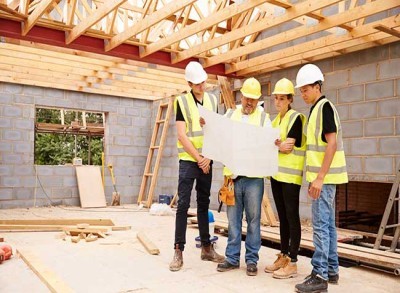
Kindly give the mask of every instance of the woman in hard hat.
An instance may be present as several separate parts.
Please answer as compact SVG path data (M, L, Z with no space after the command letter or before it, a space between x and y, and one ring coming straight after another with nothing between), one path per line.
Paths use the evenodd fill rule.
M297 258L301 237L301 227L299 213L299 195L302 182L306 143L306 139L303 133L306 117L302 114L292 109L290 104L293 102L294 90L294 86L290 80L283 78L276 83L273 93L275 106L279 113L272 122L272 126L280 129L280 138L276 140L275 144L279 147L278 164L278 173L271 177L271 187L279 218L280 224L281 251L278 255L274 263L265 267L265 272L272 273L274 278L285 279L297 276Z
M320 292L327 292L328 283L338 284L339 277L339 266L337 248L337 235L335 223L335 206L336 184L348 183L348 178L342 138L342 130L339 116L335 107L322 93L322 85L324 77L320 69L315 64L306 64L298 71L296 79L296 88L299 88L304 101L311 106L306 133L307 133L306 168L306 179L309 184L308 194L312 199L312 210L313 242L315 249L311 262L313 268L311 273L302 283L295 286L296 291L301 293Z

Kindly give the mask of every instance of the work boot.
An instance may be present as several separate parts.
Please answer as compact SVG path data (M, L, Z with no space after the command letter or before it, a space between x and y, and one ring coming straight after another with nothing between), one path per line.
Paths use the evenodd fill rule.
M296 292L303 293L318 293L327 292L328 286L328 282L318 275L313 272L312 271L311 275L307 276L304 281L304 282L295 286Z
M277 270L283 267L289 262L290 262L290 258L282 253L278 253L280 254L277 254L277 258L272 265L267 265L264 270L267 273L272 273Z
M213 244L211 244L207 246L202 246L201 253L201 258L202 260L211 261L218 263L220 263L224 262L225 259L224 256L218 254L215 250L213 246Z
M339 274L334 274L336 275L329 275L328 283L337 285L339 280Z
M217 271L221 272L230 271L228 270L238 269L239 267L239 265L234 265L230 263L226 260L222 263L219 263L217 266Z
M170 271L178 271L182 268L183 264L183 257L182 250L179 249L179 245L176 245L175 250L174 256L172 261L169 266Z
M295 262L287 262L285 266L273 272L273 277L279 279L285 279L295 277L297 276L297 263Z
M246 270L246 274L249 276L256 276L258 271L257 266L257 265L253 263L249 263L251 264L248 264Z

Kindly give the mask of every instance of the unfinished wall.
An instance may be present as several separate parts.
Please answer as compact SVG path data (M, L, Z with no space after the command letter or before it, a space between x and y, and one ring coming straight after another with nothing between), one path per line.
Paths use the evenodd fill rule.
M350 181L376 182L393 182L397 165L400 163L400 41L392 44L365 50L316 62L325 75L325 82L323 86L323 92L336 106L342 121L345 151ZM270 75L272 88L279 79L285 77L290 79L294 82L299 66L289 69L275 72ZM306 193L306 184L303 184L301 195L301 217L310 218L311 212L311 202ZM296 91L293 108L308 116L309 108ZM271 113L272 118L276 117L276 112L271 95L265 98L266 111Z
M101 111L106 112L106 128L105 133L106 149L106 163L113 163L117 186L122 196L122 203L134 203L137 199L151 135L150 131L152 102L127 98L97 95L6 83L0 83L0 208L28 207L46 205L50 204L45 192L55 204L80 205L75 170L74 166L34 166L34 120L36 106L44 106L92 111ZM109 173L106 169L106 199L110 202L112 187Z

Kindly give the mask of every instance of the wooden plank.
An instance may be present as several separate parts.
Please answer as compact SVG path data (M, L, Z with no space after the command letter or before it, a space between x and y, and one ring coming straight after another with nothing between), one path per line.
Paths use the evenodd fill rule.
M101 219L103 218L95 219L89 219L84 218L80 219L10 219L4 220L6 219L0 219L0 224L5 225L74 225L82 223L86 223L90 225L111 226L115 225L111 219Z
M81 204L82 207L106 207L106 203L103 185L102 184L101 175L99 166L76 166L76 172L79 192Z
M160 250L155 246L153 242L151 242L143 232L138 232L137 235L137 237L142 244L150 254L154 255L158 255L160 252Z
M3 232L47 232L62 231L66 229L70 229L74 230L79 229L82 233L84 231L76 226L54 225L20 225L0 224L0 231ZM131 229L131 226L126 225L124 226L89 226L90 229L105 231L125 231Z
M23 23L22 28L22 34L24 37L39 20L40 18L47 10L52 4L53 0L44 0L39 3L35 9L28 17Z
M274 213L269 200L268 194L265 193L262 200L262 206L270 224L270 226L275 227L279 226L279 224L278 224Z
M48 267L44 264L38 256L34 254L34 252L28 249L23 249L19 248L16 252L36 275L41 279L44 284L48 287L50 291L55 293L60 292L65 293L76 292L71 288L55 273Z

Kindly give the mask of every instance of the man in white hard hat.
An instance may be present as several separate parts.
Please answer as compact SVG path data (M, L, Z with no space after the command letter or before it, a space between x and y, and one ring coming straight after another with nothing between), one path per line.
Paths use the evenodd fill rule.
M328 283L337 284L339 277L339 267L337 249L337 235L335 223L335 201L336 185L348 182L345 158L342 139L342 129L339 116L335 107L322 93L322 84L324 78L320 69L315 64L306 64L299 70L296 80L296 88L299 88L303 99L306 103L311 105L307 128L306 169L306 178L309 183L308 195L313 199L312 206L313 242L315 249L311 262L313 267L311 274L302 283L295 286L297 292L327 292Z
M171 271L177 271L181 269L183 265L183 253L186 242L187 214L190 204L190 199L193 186L196 180L197 202L197 214L201 245L201 259L207 261L222 262L224 257L216 253L210 240L208 214L212 176L212 161L202 155L203 137L203 132L199 120L200 118L197 106L199 104L208 109L215 112L217 111L217 100L214 94L205 92L207 74L199 62L191 62L186 66L185 73L185 78L191 88L191 92L177 97L174 104L176 116L176 126L178 139L177 143L179 160L178 205L176 215L175 234L174 249L175 251L173 259L169 267Z
M234 189L235 205L227 205L227 214L229 223L228 232L228 241L225 253L226 258L223 263L218 264L217 271L223 272L239 268L240 264L240 257L242 233L242 225L243 211L245 211L247 226L247 233L245 243L246 250L245 257L245 261L247 266L246 271L247 275L252 276L257 275L257 265L259 258L259 250L261 246L260 224L261 212L261 206L264 190L264 180L263 176L255 177L247 177L246 174L234 174L226 167L224 166L223 175L232 178L234 182ZM262 127L271 126L271 122L268 115L258 105L259 98L261 97L261 84L254 78L249 78L244 83L241 89L241 107L234 109L229 109L225 116L233 120Z

